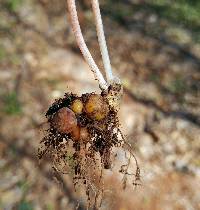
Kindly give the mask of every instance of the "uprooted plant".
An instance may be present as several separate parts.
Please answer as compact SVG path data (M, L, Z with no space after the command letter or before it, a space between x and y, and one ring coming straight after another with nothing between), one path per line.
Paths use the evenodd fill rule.
M42 140L38 153L39 159L48 154L51 158L54 169L61 173L73 175L74 186L81 185L85 186L85 190L88 200L88 206L100 206L104 191L103 182L103 170L111 169L113 160L113 149L119 147L123 148L126 153L128 152L127 163L121 166L119 172L123 174L123 186L126 186L127 177L131 175L133 185L137 185L140 178L140 172L138 164L131 147L126 141L120 129L120 124L117 116L123 91L120 79L113 75L105 39L103 27L98 0L92 0L92 6L95 17L96 26L99 43L106 75L106 81L91 55L85 43L80 27L76 9L75 0L67 0L69 10L73 29L77 43L86 61L89 65L95 76L98 81L101 92L100 94L94 93L88 93L78 96L73 93L66 93L63 98L57 99L49 108L46 114L49 126L47 133ZM136 165L136 170L133 174L129 168L131 158L134 158Z

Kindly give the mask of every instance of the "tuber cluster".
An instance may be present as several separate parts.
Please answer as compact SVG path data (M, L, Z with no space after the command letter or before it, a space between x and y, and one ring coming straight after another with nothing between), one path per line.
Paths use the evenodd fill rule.
M92 195L90 192L97 183L101 183L99 187L102 188L102 169L111 169L113 161L112 156L112 149L115 147L122 147L125 141L119 128L119 122L117 114L118 111L115 105L116 103L113 87L110 87L109 92L102 91L101 94L91 93L82 94L82 96L78 96L72 93L66 93L64 97L57 100L51 105L46 113L46 115L49 126L47 133L41 141L41 146L38 151L38 155L39 159L48 154L51 157L54 169L62 173L72 174L75 187L80 182L85 185L88 197L90 199ZM123 168L120 172L126 176L128 173L128 164L127 167L127 171Z

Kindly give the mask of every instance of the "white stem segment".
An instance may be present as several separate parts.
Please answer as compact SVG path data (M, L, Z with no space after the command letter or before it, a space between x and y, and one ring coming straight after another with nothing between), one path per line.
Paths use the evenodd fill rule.
M67 0L68 6L68 7L70 14L72 26L73 31L75 35L76 41L86 61L95 75L95 79L97 79L99 83L100 88L105 90L109 87L108 86L103 76L95 62L84 40L80 26L78 19L78 17L76 7L75 0Z
M107 82L110 83L112 83L114 79L113 76L110 60L106 43L103 26L98 0L92 0L93 14L94 12L95 17L96 27L98 39L99 44L101 52L103 62L106 73Z

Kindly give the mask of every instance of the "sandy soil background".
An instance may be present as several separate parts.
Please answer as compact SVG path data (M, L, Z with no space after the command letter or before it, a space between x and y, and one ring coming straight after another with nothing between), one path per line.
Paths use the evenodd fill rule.
M106 190L101 210L195 210L200 209L200 115L200 47L199 36L200 20L198 16L200 8L198 1L177 1L172 8L171 1L113 1L100 1L104 21L107 40L114 72L121 78L124 86L124 94L119 115L123 132L133 147L141 169L141 186L135 189L131 185L123 192L120 175L116 171L105 172L105 182ZM78 209L85 209L85 199L80 192L74 193L71 177L54 174L48 160L38 163L37 154L37 149L42 136L41 128L46 120L44 114L50 104L56 98L63 96L65 92L70 91L79 94L95 91L99 92L98 85L87 65L84 61L74 40L69 21L67 17L65 1L48 0L2 0L0 4L0 169L0 209L5 210L15 209L20 210L61 210L75 209L78 201L82 204ZM89 1L79 1L79 16L84 35L95 59L102 68L102 64ZM118 166L120 160L114 163Z

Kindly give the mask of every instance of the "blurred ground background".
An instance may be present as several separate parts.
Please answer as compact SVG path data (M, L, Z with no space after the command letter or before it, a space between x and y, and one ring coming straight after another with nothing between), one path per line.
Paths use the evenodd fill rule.
M106 210L186 210L200 210L200 90L200 0L100 0L111 59L114 71L122 79L125 89L120 114L122 128L133 148L140 165L142 185L134 190L132 186L125 191L121 190L121 178L118 173L112 172L106 174L106 189L105 198L101 209ZM39 165L36 155L41 135L39 131L45 120L44 114L51 102L56 98L62 96L69 90L79 94L87 92L99 91L97 83L93 80L93 76L83 59L75 42L66 13L66 5L64 0L0 0L0 7L0 209L5 210L65 210L75 209L77 201L81 201L80 209L84 209L84 201L81 195L74 193L70 177L54 174L47 159ZM99 65L102 67L89 0L79 0L78 4L81 26L89 47Z

